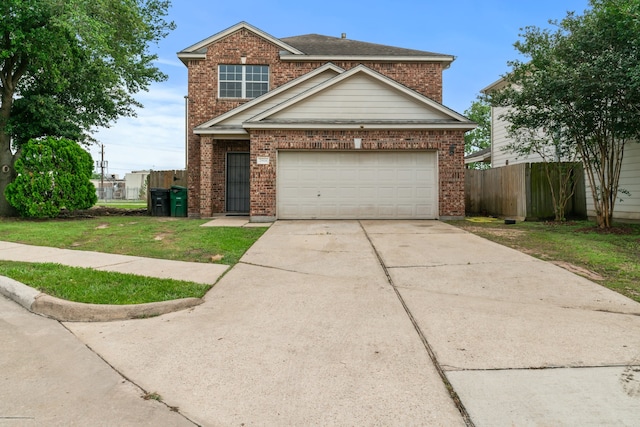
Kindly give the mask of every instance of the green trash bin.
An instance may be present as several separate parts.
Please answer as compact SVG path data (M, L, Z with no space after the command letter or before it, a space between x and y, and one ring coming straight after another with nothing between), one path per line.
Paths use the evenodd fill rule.
M187 188L180 186L172 186L170 190L171 217L187 217Z

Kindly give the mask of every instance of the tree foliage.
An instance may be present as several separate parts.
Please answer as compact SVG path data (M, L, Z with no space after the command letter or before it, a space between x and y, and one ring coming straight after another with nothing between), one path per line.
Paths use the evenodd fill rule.
M89 208L97 202L95 187L90 181L92 175L93 161L90 154L73 141L66 139L48 137L42 140L31 140L22 147L22 154L15 164L17 175L16 179L8 185L5 192L9 203L17 209L21 216L34 218L57 217L62 208L72 210Z
M0 167L0 215L7 215L10 211L3 196L5 188L16 176L13 164L20 155L21 147L31 139L46 136L63 137L87 143L94 127L107 126L120 116L133 116L135 107L140 105L134 98L135 93L147 89L152 82L165 80L166 76L154 65L155 55L149 51L149 46L163 38L175 25L164 20L170 2L166 0L4 0L0 6Z
M625 144L640 141L640 2L636 0L590 0L591 8L580 15L570 13L551 30L534 27L525 28L520 40L515 45L516 49L526 57L526 61L511 61L512 71L506 78L507 86L491 95L491 103L509 107L503 118L510 122L512 131L523 129L546 132L554 135L548 141L559 140L576 151L582 161L592 193L598 225L602 227L610 227L619 191L618 186Z
M464 111L464 115L471 120L477 123L478 127L470 131L466 132L464 137L465 143L465 156L492 146L491 145L491 105L484 99L479 98L473 102L468 109ZM471 163L470 167L474 169L481 169L488 168L490 165L482 163Z

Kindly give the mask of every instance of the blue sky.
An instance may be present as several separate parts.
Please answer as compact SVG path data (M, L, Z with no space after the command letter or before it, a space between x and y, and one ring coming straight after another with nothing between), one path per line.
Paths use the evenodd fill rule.
M176 23L177 29L151 49L159 55L158 65L169 77L167 81L155 84L145 93L136 96L145 105L136 118L123 118L108 129L100 129L95 136L105 147L105 158L108 162L108 172L123 177L127 171L148 169L163 170L184 168L184 97L187 93L187 68L177 59L176 52L244 20L277 38L314 33L338 37L345 32L349 39L453 55L457 58L444 73L443 104L463 114L481 90L509 70L507 61L518 58L512 43L518 40L521 28L528 26L548 27L548 19L562 19L569 10L581 14L588 6L588 0L459 0L452 3L432 0L408 0L356 2L328 0L315 3L287 0L258 1L174 0L168 18ZM100 159L98 146L90 149L95 161Z

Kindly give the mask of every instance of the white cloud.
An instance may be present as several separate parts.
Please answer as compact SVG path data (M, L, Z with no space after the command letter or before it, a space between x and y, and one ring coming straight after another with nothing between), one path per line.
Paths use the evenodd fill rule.
M145 106L137 111L137 117L130 117L122 118L109 128L101 128L94 135L100 144L104 145L105 155L104 159L108 162L109 173L123 176L127 171L152 169L157 170L185 169L185 124L184 95L187 91L181 87L170 87L160 84L155 84L149 91L138 94L136 98ZM101 156L99 146L92 146L90 151L95 161L99 161Z
M154 61L159 64L168 65L176 67L184 68L186 66L179 60L168 59L160 57Z

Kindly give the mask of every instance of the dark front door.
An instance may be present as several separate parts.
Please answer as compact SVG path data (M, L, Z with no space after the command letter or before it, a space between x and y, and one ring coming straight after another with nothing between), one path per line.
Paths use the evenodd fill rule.
M249 178L250 170L250 153L227 153L227 170L226 211L229 213L249 213L250 187L250 182Z

